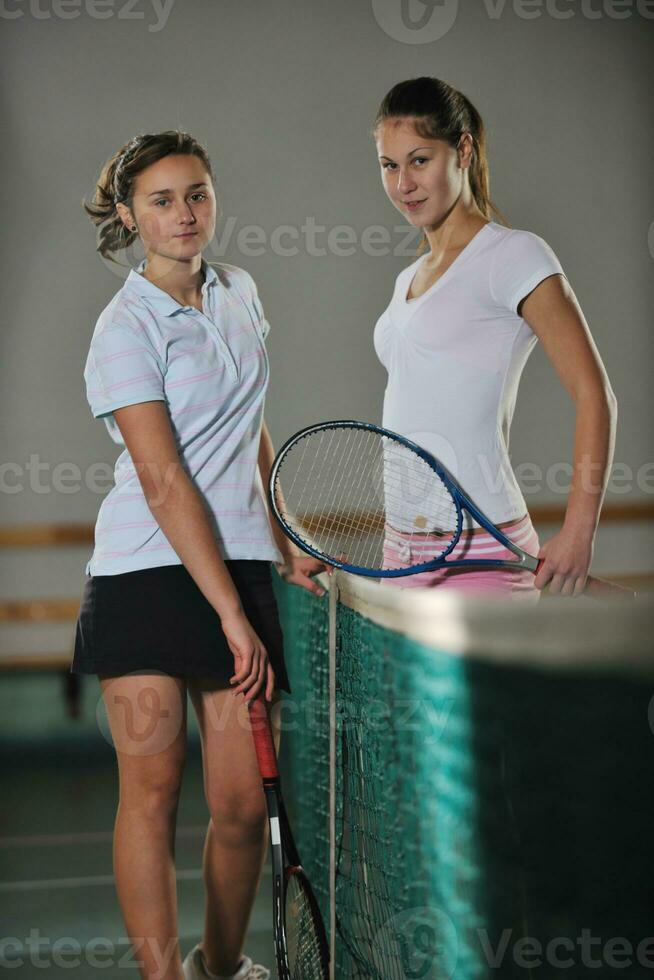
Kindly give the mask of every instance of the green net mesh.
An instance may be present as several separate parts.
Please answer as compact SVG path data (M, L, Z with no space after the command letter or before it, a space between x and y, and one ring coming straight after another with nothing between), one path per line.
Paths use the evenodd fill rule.
M319 599L300 588L285 585L276 577L276 591L283 628L287 668L293 675L291 680L292 696L285 699L281 716L282 732L280 759L285 803L302 860L321 908L326 926L329 922L329 677L328 661L329 621L327 598Z
M650 825L654 816L654 736L651 728L653 679L608 670L601 663L555 673L529 664L538 637L526 635L524 665L499 665L479 655L455 656L378 625L356 610L338 605L336 639L336 978L454 978L503 977L654 976L654 847ZM295 586L278 586L292 696L285 710L282 764L299 849L329 926L329 793L328 600L315 598Z

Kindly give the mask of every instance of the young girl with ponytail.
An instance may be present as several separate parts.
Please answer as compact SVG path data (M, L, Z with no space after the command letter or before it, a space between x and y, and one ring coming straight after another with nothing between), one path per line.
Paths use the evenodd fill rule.
M543 239L530 231L510 229L491 201L483 120L468 98L442 80L425 76L396 84L383 99L373 127L385 193L410 224L422 229L427 250L398 275L390 305L375 324L375 351L388 373L383 416L384 426L412 439L443 462L478 507L525 551L546 559L538 574L516 569L443 569L385 581L402 587L433 586L524 597L535 601L547 585L550 593L577 597L583 590L592 557L594 538L613 455L617 407L609 380L580 307L555 253ZM576 410L573 476L562 529L541 547L509 460L509 433L520 376L536 341L540 340ZM451 557L510 559L514 557L466 514L469 520ZM399 567L413 557L413 546L399 535L387 544L387 558ZM547 402L533 408L547 413Z
M174 131L134 137L105 165L87 212L100 230L98 251L107 258L139 238L146 257L98 317L84 371L89 406L123 450L115 464L115 484L100 507L77 628L72 672L98 674L118 762L120 794L114 837L114 873L122 913L143 978L199 980L208 977L265 980L271 973L241 951L267 845L267 815L245 702L265 692L278 745L278 687L290 691L271 577L271 562L289 580L313 592L322 591L309 577L325 566L296 554L269 517L263 489L274 456L262 416L269 369L264 342L269 328L251 275L234 265L209 265L201 255L215 233L216 207L212 169L206 150L188 134ZM174 861L176 816L186 752L187 691L196 712L202 741L205 793L210 816L203 858L206 899L204 937L182 964L177 933L177 906Z

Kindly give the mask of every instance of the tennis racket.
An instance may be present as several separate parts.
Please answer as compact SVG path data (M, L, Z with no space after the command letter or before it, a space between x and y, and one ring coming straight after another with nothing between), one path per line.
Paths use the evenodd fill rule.
M374 577L398 577L443 567L523 568L537 574L544 560L526 553L500 530L477 507L439 461L415 443L395 433L369 423L345 420L324 422L304 428L289 439L279 451L272 466L269 485L270 508L287 536L307 553L331 565L359 575ZM513 554L516 559L448 558L460 538L463 526L463 510ZM613 597L634 598L634 593L615 584L588 575L585 592L595 598ZM398 567L397 555L404 556Z
M261 695L248 703L252 733L266 800L269 819L273 885L273 928L278 980L329 980L329 952L324 925L317 902L309 881L303 869L293 837L283 801L274 744L266 705Z

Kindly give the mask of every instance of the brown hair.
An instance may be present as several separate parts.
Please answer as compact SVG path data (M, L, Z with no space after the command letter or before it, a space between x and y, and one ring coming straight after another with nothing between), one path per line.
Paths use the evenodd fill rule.
M111 253L128 247L137 237L137 232L133 232L126 227L117 211L116 203L124 203L131 211L135 180L138 174L152 164L169 155L195 155L201 160L213 181L213 173L209 157L204 147L188 134L177 130L171 130L155 134L141 134L128 141L103 167L91 202L83 201L83 207L96 226L101 226L97 250L103 256L115 262Z
M385 96L378 110L373 129L373 136L385 120L410 117L417 131L423 138L444 140L456 149L463 133L470 132L473 143L473 155L469 170L470 187L477 206L487 220L491 220L491 213L495 214L504 225L509 224L490 199L489 186L489 174L484 123L479 113L467 97L444 81L429 75L397 83Z

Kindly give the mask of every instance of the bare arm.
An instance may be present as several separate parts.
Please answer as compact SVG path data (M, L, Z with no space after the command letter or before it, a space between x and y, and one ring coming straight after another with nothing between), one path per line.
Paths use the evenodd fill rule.
M267 488L275 454L271 438L264 419L262 426L258 457L258 464L264 488ZM283 532L275 519L271 517L270 523L272 533L278 548L286 562L300 555L300 551Z
M166 538L200 589L220 618L223 631L240 668L234 676L239 683L234 689L234 693L248 690L247 701L258 692L261 685L256 682L265 678L267 659L265 648L245 617L240 598L218 548L204 501L192 482L179 457L166 406L163 401L151 401L125 407L113 412L133 462L149 507ZM266 692L272 694L270 681Z
M617 402L603 364L580 307L568 282L561 275L553 275L541 282L523 301L521 314L540 340L561 381L576 406L573 470L572 480L561 537L548 541L542 552L547 560L537 578L536 584L540 589L551 580L550 592L576 596L582 591L592 554L593 541L613 459L617 414Z
M311 576L326 570L327 566L318 560L302 554L299 548L287 538L273 516L269 514L270 526L276 543L284 559L284 564L277 567L280 574L285 580L298 585L319 596L324 595L324 590L316 583L312 581ZM271 438L265 422L263 421L259 448L258 463L263 484L267 489L275 454Z

